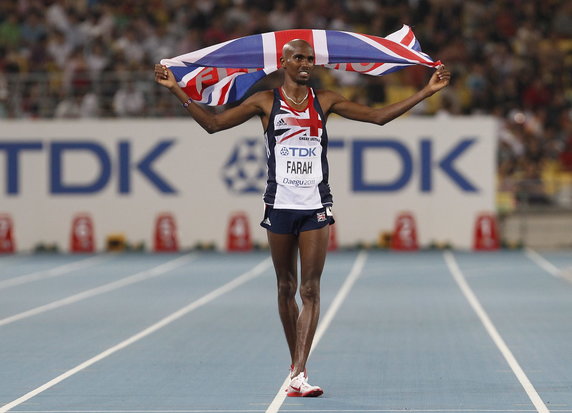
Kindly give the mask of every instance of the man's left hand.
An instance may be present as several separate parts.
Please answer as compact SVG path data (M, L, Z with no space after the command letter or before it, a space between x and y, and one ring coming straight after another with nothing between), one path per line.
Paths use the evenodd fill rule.
M428 88L431 94L433 94L447 86L450 82L451 74L448 70L446 70L444 65L441 65L433 74L426 87Z

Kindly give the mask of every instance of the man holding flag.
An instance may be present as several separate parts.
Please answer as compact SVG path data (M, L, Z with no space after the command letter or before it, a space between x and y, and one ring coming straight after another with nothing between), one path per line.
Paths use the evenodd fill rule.
M278 59L280 68L284 70L284 80L281 88L255 93L236 106L216 114L209 112L192 100L197 100L212 104L215 92L220 97L235 85L228 82L218 89L211 84L208 97L202 94L208 87L185 88L188 80L204 69L181 62L165 61L155 66L155 80L173 93L191 115L209 134L236 126L255 116L260 118L265 135L268 160L268 178L264 201L267 207L261 225L266 228L272 257L277 277L279 313L289 347L291 359L290 383L286 391L289 397L316 397L323 394L322 388L308 384L306 365L318 323L320 308L320 280L325 261L329 237L329 225L334 222L331 211L332 199L328 182L327 142L326 119L332 112L348 119L382 125L396 118L449 84L450 74L439 62L433 62L418 50L402 47L416 42L409 28L407 32L395 44L377 40L361 35L367 47L391 48L385 61L372 59L368 70L383 74L406 65L421 64L437 68L424 88L402 101L377 109L350 101L335 92L324 90L316 91L308 86L315 64L336 64L344 62L334 58L336 48L327 44L328 57L324 58L324 46L297 38L286 42ZM298 288L297 263L299 253L301 262L300 293L303 307L300 312L294 297ZM359 56L349 57L346 52L346 62L368 62ZM187 74L173 74L186 65ZM237 74L236 69L229 70L229 77ZM258 72L242 71L247 75L254 75ZM226 62L217 67L230 67ZM408 60L419 58L427 61ZM393 54L404 56L395 58Z

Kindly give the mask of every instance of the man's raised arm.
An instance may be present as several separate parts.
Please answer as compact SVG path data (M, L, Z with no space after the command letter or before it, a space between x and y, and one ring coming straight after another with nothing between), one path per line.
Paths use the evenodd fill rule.
M239 125L243 123L255 115L261 115L263 112L261 101L261 97L256 95L251 96L239 105L219 113L212 113L190 100L186 94L178 84L172 72L165 65L155 64L155 81L159 84L169 89L186 108L193 118L210 134Z
M451 73L442 67L435 71L425 87L411 96L399 102L380 108L375 109L358 103L352 102L333 92L324 92L323 99L320 95L320 102L324 101L326 108L329 108L329 112L338 114L343 117L350 119L378 124L382 125L398 117L406 112L422 101L448 85L450 80Z

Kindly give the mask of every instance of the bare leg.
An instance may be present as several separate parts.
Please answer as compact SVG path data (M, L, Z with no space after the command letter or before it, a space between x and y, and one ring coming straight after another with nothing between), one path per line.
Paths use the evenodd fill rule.
M292 364L294 364L296 347L297 333L297 322L299 315L299 310L295 299L295 295L297 290L297 263L298 241L297 236L290 234L277 234L267 231L268 238L272 257L277 277L278 295L278 305L280 318L283 326L290 352Z
M300 293L303 305L298 318L297 329L296 352L295 351L293 377L297 376L300 372L304 372L318 322L320 310L320 281L326 257L329 235L329 225L320 229L302 232L299 234L299 243L301 266L301 280Z

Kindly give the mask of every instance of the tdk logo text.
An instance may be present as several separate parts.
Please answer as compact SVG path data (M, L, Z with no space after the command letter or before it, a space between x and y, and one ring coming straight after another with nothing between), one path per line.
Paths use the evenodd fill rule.
M284 147L281 149L281 153L283 156L302 157L315 157L317 156L316 151L316 147L309 148L305 147Z
M420 191L425 193L433 191L434 173L439 170L446 176L463 192L479 192L478 188L464 175L456 169L455 163L477 140L473 138L463 138L443 156L439 159L434 159L433 150L433 141L429 139L423 139L419 140L418 163L414 164L414 156L411 150L401 142L393 139L373 140L364 140L356 139L352 141L351 149L352 169L352 190L356 192L393 192L401 190L409 183L417 168L419 175ZM372 182L367 180L365 176L365 157L369 150L393 152L399 159L402 167L395 179L385 182ZM330 141L330 147L337 148L345 147L343 141Z
M173 144L174 140L164 140L157 143L144 155L139 159L133 160L131 143L127 141L119 141L114 149L110 150L97 142L80 140L82 141L54 141L48 144L41 141L0 141L0 153L4 152L6 163L5 189L8 195L18 195L22 190L20 183L20 175L27 153L47 151L48 155L48 166L49 190L51 194L93 194L101 191L111 182L112 174L117 176L117 191L121 194L127 194L132 192L132 176L136 173L140 174L152 186L160 193L173 194L178 191L153 169L153 165ZM94 158L99 167L99 171L94 179L88 182L70 184L66 182L64 167L64 158L78 153L88 154Z

